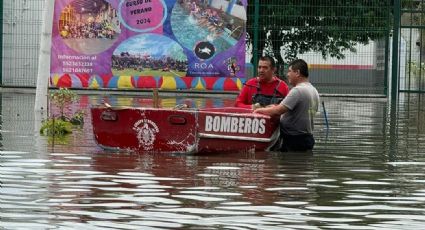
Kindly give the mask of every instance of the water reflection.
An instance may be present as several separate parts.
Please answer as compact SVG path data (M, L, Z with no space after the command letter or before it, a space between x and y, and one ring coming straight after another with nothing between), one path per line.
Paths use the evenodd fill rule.
M267 152L199 155L165 154L136 154L109 152L100 149L94 142L88 111L85 125L76 131L64 143L52 142L34 132L33 108L33 96L25 94L2 94L0 145L0 180L2 184L0 191L0 228L9 229L48 228L71 229L307 229L422 229L424 222L423 214L425 210L425 172L423 110L425 105L422 96L412 95L397 107L396 120L391 120L389 104L384 99L324 98L329 120L328 132L322 114L316 119L317 144L313 154ZM146 97L132 97L93 95L84 95L79 102L72 106L70 110L87 109L92 105L106 101L112 105L129 106L150 106L152 101ZM162 98L160 106L171 107L181 102L196 107L209 107L231 105L234 98L190 99L182 98ZM395 121L397 126L391 127L390 123Z

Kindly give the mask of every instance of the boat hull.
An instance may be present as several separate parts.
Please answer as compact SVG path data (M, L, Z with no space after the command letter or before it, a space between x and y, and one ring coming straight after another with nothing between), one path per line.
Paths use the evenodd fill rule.
M249 109L235 108L187 109L181 109L114 107L98 106L91 108L93 131L96 142L105 149L120 150L127 150L139 152L189 153L224 152L259 151L267 150L276 140L278 136L278 121L268 116L252 113Z

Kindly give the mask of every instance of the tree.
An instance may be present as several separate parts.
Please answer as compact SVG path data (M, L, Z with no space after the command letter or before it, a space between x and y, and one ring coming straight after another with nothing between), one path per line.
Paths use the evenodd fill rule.
M366 44L371 40L375 40L387 37L390 30L391 20L392 0L276 0L262 1L259 6L258 31L258 49L256 54L253 50L253 55L260 55L265 51L275 57L280 65L294 59L299 55L310 51L319 52L325 60L328 57L344 58L344 51L350 51L355 52L355 44ZM250 0L248 7L248 15L247 30L250 42L252 42L256 28L254 24L255 20L255 5L254 0Z

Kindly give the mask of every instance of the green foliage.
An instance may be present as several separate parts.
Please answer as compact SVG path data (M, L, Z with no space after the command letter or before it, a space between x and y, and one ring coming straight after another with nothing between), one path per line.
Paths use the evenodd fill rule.
M58 136L48 136L47 141L48 144L51 145L65 145L69 143L70 137L69 135L60 135Z
M401 5L403 9L418 9L423 2L416 0L401 0Z
M62 120L63 119L57 118L50 118L44 121L43 120L42 126L40 130L41 135L52 136L62 136L67 134L72 133L72 126L71 122Z
M81 110L77 112L76 112L72 118L71 117L70 122L74 125L80 125L84 124L84 118L85 112Z
M50 94L50 99L51 103L59 108L60 114L60 116L64 121L66 117L65 114L65 107L73 102L77 99L77 95L73 92L70 90L66 88L60 88L59 90L55 91Z
M64 109L71 104L77 99L77 95L73 92L65 88L60 88L60 89L51 93L49 97L51 103L59 109L59 115L51 114L47 119L42 122L42 126L40 130L40 134L52 137L60 137L72 133L73 125L80 125L84 124L84 118L85 112L81 110L75 113L70 117L68 117Z

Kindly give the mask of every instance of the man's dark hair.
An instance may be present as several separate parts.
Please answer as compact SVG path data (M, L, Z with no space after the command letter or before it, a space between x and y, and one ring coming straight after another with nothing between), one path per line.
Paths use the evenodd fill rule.
M274 57L273 59L271 56L263 56L259 58L259 61L268 61L271 65L272 68L274 68L276 64L275 63Z
M289 67L293 68L291 69L294 70L299 70L302 76L307 77L309 76L308 65L303 59L297 59L289 63Z

